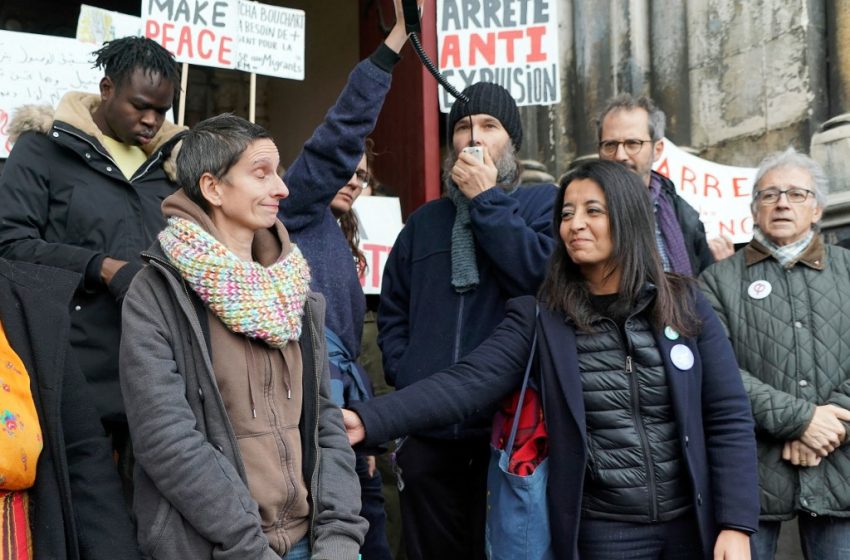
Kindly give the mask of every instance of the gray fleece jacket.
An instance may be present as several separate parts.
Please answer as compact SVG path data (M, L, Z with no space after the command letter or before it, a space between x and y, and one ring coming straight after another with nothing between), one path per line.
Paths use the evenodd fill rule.
M120 363L121 385L137 459L133 510L137 516L139 543L144 556L156 559L213 559L220 560L279 559L264 536L257 504L251 497L237 440L215 381L209 350L209 333L203 306L157 246L144 254L149 264L135 279L124 301ZM311 293L305 306L304 325L300 341L303 361L303 404L300 424L303 459L303 476L309 487L312 559L355 560L368 525L360 516L359 486L354 470L354 456L347 441L339 409L330 401L327 355L323 336L325 304L321 295Z

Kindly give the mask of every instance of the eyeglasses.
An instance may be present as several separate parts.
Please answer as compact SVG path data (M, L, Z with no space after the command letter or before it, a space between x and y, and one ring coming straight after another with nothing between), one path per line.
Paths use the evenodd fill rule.
M359 188L364 189L368 188L369 184L369 180L370 178L368 172L360 169L357 169L354 175Z
M800 204L806 201L809 196L815 194L813 191L802 187L791 187L784 190L774 187L768 187L760 191L756 192L755 196L759 203L763 205L773 205L777 204L781 196L785 194L789 202L795 204Z
M612 140L601 141L598 145L600 153L606 156L612 156L616 154L620 145L622 144L627 155L636 155L642 150L642 146L646 143L652 143L652 140L627 139L622 141Z

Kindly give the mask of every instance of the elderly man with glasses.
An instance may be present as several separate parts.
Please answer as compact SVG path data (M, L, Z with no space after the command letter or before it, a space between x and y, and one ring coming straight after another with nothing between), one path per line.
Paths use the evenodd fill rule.
M667 178L653 171L652 166L662 153L666 115L647 97L635 98L627 93L608 100L597 121L598 143L598 154L600 158L620 162L639 175L649 190L654 202L656 222L656 242L665 270L694 277L717 259L729 255L725 252L713 256L705 235L705 230L697 212L677 194L674 184Z
M817 224L825 207L828 182L821 167L810 158L791 149L765 158L757 172L751 208L754 219L754 239L734 256L711 267L700 276L701 287L724 324L735 350L756 421L761 495L760 531L750 539L758 560L773 560L781 522L797 516L805 558L823 560L850 559L850 448L846 446L850 407L850 296L850 251L822 243Z

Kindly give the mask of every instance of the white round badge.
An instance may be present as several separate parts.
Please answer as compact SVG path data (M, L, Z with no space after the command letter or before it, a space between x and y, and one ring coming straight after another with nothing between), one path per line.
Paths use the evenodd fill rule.
M666 326L664 330L664 334L666 338L672 341L678 339L680 335L677 331L670 326Z
M748 288L748 295L753 299L757 299L757 300L766 298L772 292L772 286L767 280L758 280L753 282L752 282Z
M670 358L674 366L681 370L688 370L692 368L694 364L694 354L688 347L682 344L677 344L670 350Z

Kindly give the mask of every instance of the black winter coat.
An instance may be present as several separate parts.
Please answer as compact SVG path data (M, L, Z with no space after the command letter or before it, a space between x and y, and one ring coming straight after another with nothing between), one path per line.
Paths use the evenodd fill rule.
M146 149L153 149L148 160L128 182L99 140L102 135L92 120L91 113L99 102L99 97L71 92L65 96L57 109L55 121L23 135L16 142L0 178L0 257L56 267L77 273L81 280L72 300L71 343L80 367L91 385L97 408L103 419L124 421L123 404L118 385L118 350L120 339L120 303L134 275L142 266L139 254L149 246L165 224L160 208L161 201L176 189L162 167L172 148L168 140L178 131L176 126L166 122ZM100 280L100 264L106 256L130 262L117 273L108 287Z
M551 444L547 493L553 548L557 559L578 559L577 542L587 459L586 419L574 326L559 312L541 310L539 320L535 319L535 298L528 296L508 301L505 319L486 341L453 366L399 391L351 406L362 418L366 432L365 444L386 441L397 436L462 420L510 393L520 385L536 327L538 331L537 364L542 381L544 415ZM753 420L733 352L722 326L705 298L696 293L696 312L703 326L696 338L681 337L674 341L658 332L654 334L670 387L679 443L692 490L691 499L700 532L703 557L709 560L720 528L729 528L754 533L758 525L758 487ZM695 359L691 367L682 370L673 364L671 355L674 345L685 345Z
M67 305L77 281L76 275L42 266L8 262L0 258L0 319L12 347L22 360L30 377L31 389L43 434L44 446L37 463L37 479L31 491L31 520L35 560L132 560L140 557L117 474L111 459L111 446L98 421L87 385L69 350L68 342L69 324Z

